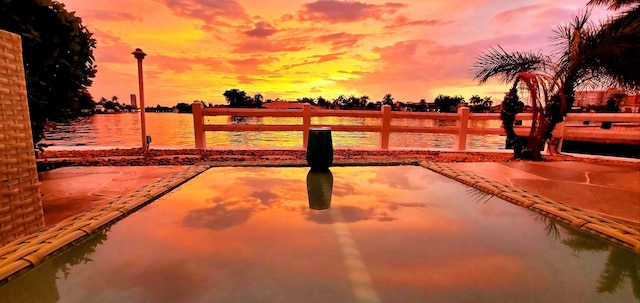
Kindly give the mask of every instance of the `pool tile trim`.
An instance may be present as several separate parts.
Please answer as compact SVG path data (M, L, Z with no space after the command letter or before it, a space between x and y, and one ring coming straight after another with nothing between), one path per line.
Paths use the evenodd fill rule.
M201 165L185 166L184 169L162 178L155 183L144 186L139 189L128 194L114 199L103 206L90 209L85 212L69 218L36 233L19 239L0 247L0 285L5 284L38 265L98 232L155 200L184 183L207 170L211 165L205 164Z
M522 207L529 209L547 217L564 222L576 228L630 249L636 253L640 254L640 230L599 214L571 207L543 196L537 195L518 188L503 184L497 181L489 180L474 174L448 166L446 163L439 163L427 161L423 161L418 165L486 193L497 197Z

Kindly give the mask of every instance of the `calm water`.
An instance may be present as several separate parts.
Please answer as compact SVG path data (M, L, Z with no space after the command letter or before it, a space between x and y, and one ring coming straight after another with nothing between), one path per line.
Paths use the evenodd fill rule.
M44 143L56 146L106 146L137 147L141 146L139 113L123 114L97 115L76 120L68 124L60 125L48 134ZM146 113L147 132L152 138L151 147L195 147L192 114L158 113ZM302 147L302 132L206 132L207 146L294 147ZM456 136L447 134L426 134L392 133L390 137L390 147L453 148ZM334 146L379 147L379 133L366 133L332 132ZM239 120L224 116L206 117L206 124L217 124L245 123L252 124L302 124L302 118L280 118L262 117ZM487 149L504 148L504 137L491 135L469 135L467 147L471 149ZM350 118L324 117L311 119L313 124L350 125L380 125L380 120L372 118ZM421 126L429 127L438 126L455 126L455 121L432 120L394 119L392 125ZM472 121L471 127L500 127L500 121Z
M398 166L394 167L333 167L331 176L309 181L308 168L217 168L211 169L111 227L108 231L95 235L69 251L39 265L36 269L0 288L0 302L354 302L516 302L521 303L570 302L639 302L640 264L638 256L622 248L537 215L531 211L477 191L420 167ZM310 209L307 192L315 192L308 187L320 186L331 198L331 208L321 211Z

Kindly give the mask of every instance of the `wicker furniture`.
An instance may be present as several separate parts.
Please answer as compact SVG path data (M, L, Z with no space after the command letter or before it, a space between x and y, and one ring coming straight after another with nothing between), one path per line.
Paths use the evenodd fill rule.
M44 227L43 209L41 199L40 186L37 173L26 90L25 75L22 58L22 49L20 36L0 30L0 246L20 237L33 233Z

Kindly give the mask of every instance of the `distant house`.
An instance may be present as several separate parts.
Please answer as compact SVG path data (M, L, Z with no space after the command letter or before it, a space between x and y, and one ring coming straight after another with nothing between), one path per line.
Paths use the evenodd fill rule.
M269 109L302 109L305 103L299 102L279 101L272 101L274 102L264 103L262 105L263 107ZM312 105L312 108L316 108L317 106Z
M578 91L575 92L575 99L574 106L584 108L591 107L589 106L601 107L605 106L608 99L612 97L616 98L619 104L619 106L622 112L637 112L640 108L640 94L626 95L614 89L610 89L606 90L602 90L594 91L590 90Z
M94 111L96 113L104 113L105 111L105 109L103 105L96 105Z

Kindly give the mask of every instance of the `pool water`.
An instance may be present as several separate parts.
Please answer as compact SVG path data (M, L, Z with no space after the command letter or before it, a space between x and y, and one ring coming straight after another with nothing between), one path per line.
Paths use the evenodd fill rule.
M163 197L65 253L45 262L32 271L0 288L0 302L633 302L640 301L640 257L625 249L577 231L498 198L486 195L418 166L394 166L390 167L332 167L330 173L311 177L307 168L212 168ZM324 199L324 210L310 209L309 192L316 199Z

